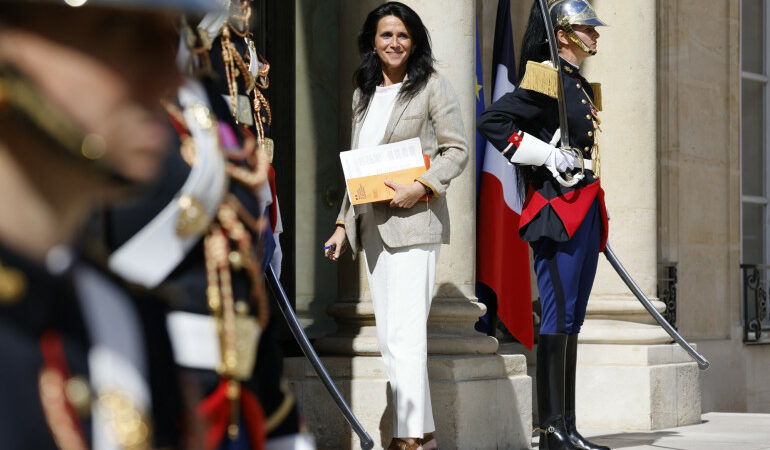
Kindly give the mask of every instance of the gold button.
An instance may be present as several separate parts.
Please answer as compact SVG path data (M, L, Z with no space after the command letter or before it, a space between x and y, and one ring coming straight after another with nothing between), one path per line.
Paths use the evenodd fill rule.
M585 148L584 146L584 151L586 151L586 152L590 151L590 149L587 145Z
M587 101L584 99L582 99L581 102L583 104L587 104Z
M101 158L106 154L107 146L105 139L101 136L96 134L87 134L83 140L81 146L81 152L83 156L90 160L97 160Z
M587 117L585 118L590 120L591 119L591 115L589 114L588 114L585 116Z
M107 391L99 394L98 401L99 410L103 413L106 421L105 425L109 426L112 431L111 435L119 448L148 448L150 435L150 428L144 412L137 407L132 398L122 392Z
M592 131L588 131L587 134L589 136L593 136L593 132Z
M67 380L65 387L65 393L67 398L74 409L78 412L81 417L87 417L90 411L91 399L91 391L87 381L83 377L77 376Z
M576 84L576 85L579 90L581 88L581 84L579 83Z
M237 399L240 395L241 392L240 385L238 382L231 380L227 383L226 394L227 399Z
M229 261L234 270L239 271L244 267L244 259L242 255L239 251L231 251L228 256Z
M244 300L238 300L235 304L235 310L237 314L242 315L247 315L249 312L249 307L248 303Z
M0 261L0 306L7 305L11 305L21 300L27 291L27 280L23 273L19 270L11 267L3 266Z
M209 286L207 289L207 293L208 305L210 309L214 312L218 312L221 307L221 301L219 293L219 289L217 287Z
M198 199L188 194L184 194L178 199L179 208L179 212L177 216L176 228L177 236L184 237L203 234L210 224L210 220L205 211L203 206Z

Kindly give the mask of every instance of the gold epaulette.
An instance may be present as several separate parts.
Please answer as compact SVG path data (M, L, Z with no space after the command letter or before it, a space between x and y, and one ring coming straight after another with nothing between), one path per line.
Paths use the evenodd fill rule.
M601 83L590 83L591 86L593 91L594 97L593 102L595 107L600 111L602 110L602 102L601 87Z
M519 87L541 93L553 98L558 98L558 73L556 69L551 66L549 62L539 63L529 60L527 63L524 76Z

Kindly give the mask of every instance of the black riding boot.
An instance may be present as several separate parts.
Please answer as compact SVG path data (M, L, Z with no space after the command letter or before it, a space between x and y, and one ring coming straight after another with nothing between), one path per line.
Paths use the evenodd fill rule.
M566 349L566 369L565 384L566 388L565 399L565 423L569 438L576 448L583 450L610 450L609 447L594 444L585 439L576 429L575 412L575 391L576 371L578 334L568 335Z
M564 423L565 379L565 359L567 335L563 334L540 334L538 343L537 356L537 390L538 412L540 424L540 432L539 449L552 450L576 450L575 446L571 443Z

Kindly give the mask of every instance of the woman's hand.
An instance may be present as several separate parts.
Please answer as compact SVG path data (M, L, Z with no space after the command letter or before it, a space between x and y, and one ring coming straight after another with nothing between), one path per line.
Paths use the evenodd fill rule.
M346 234L344 226L338 224L332 236L324 243L324 253L326 257L332 261L337 261L342 253L343 254L346 249L345 243L346 241Z
M395 195L390 203L390 207L410 208L422 197L426 195L425 186L416 180L412 185L399 184L385 179L384 184L395 191Z

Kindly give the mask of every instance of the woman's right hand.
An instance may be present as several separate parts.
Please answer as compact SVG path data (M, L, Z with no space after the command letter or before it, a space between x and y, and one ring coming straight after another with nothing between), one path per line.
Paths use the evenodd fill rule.
M344 225L340 225L338 224L332 236L324 243L325 251L325 256L332 261L337 261L339 257L346 249L345 245L346 239L346 234Z

